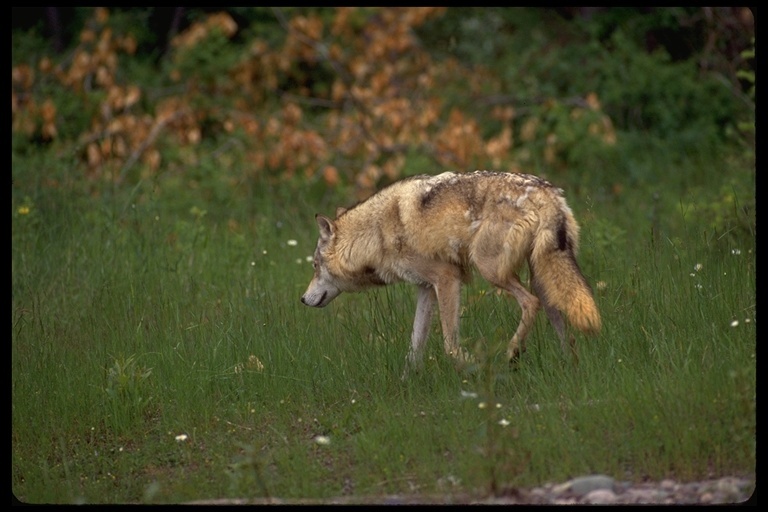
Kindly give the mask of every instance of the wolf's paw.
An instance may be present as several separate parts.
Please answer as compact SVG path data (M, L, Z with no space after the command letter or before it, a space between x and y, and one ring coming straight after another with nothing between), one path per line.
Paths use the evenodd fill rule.
M517 350L512 351L508 352L508 361L511 369L515 371L518 370L521 356L521 352Z
M462 348L451 352L450 355L453 359L454 365L457 370L462 371L468 370L476 366L477 362L475 358L464 349Z
M419 373L422 369L422 365L416 365L406 364L406 365L401 376L401 381L407 381L410 377Z
M423 357L419 352L418 354L410 351L407 356L405 362L405 366L403 372L401 376L401 380L405 381L411 376L418 373L422 371L424 367Z

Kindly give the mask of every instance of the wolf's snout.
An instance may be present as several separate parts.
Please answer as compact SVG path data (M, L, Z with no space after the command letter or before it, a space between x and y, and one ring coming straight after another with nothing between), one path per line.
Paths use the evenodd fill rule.
M314 294L308 297L307 294L303 295L300 300L304 304L311 307L323 307L327 294L325 290L318 300L314 300Z

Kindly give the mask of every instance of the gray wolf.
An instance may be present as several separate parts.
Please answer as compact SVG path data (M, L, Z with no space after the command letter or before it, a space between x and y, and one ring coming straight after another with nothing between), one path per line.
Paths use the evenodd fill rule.
M601 329L601 318L590 288L576 260L579 244L579 227L560 189L543 179L527 174L484 171L413 176L394 183L349 209L338 208L335 220L316 214L319 236L313 260L314 275L300 301L307 306L324 307L340 294L398 282L414 283L418 290L416 310L406 368L420 366L436 302L438 306L445 351L462 367L472 360L459 343L460 286L469 281L473 266L485 280L515 297L522 310L521 320L508 345L507 355L512 363L525 349L524 341L541 305L558 335L564 352L569 348L576 355L573 336L566 342L566 330L562 312L576 330L594 335ZM528 262L531 292L519 281L518 272Z

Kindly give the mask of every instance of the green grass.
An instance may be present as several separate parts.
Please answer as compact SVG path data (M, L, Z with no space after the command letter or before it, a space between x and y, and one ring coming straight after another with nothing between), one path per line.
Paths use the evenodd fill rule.
M503 350L519 319L519 307L478 279L463 291L462 340L482 361L475 371L459 375L442 353L438 321L433 324L424 371L401 382L415 304L415 290L404 285L341 297L323 311L305 307L298 300L312 274L308 257L315 245L314 212L332 213L333 197L320 200L300 188L254 185L242 195L217 195L160 182L94 197L42 185L38 161L15 159L12 222L12 488L16 497L28 503L168 503L211 498L324 498L339 495L486 493L600 472L625 480L673 478L684 480L755 472L755 237L720 236L674 208L681 200L675 187L656 184L663 197L659 235L652 239L653 206L649 189L628 191L620 202L601 196L595 187L567 195L583 227L581 265L595 289L605 326L598 338L578 337L580 361L577 367L562 355L554 330L541 314L517 370L508 369ZM64 165L47 162L47 173Z

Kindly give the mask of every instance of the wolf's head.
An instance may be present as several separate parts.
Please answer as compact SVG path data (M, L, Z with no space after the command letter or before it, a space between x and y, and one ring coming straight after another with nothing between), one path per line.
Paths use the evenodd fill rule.
M317 214L316 219L320 233L313 259L314 275L307 289L300 299L303 304L314 307L323 307L328 304L342 292L342 287L339 279L328 269L328 249L332 247L336 233L336 227L334 221L322 215Z

